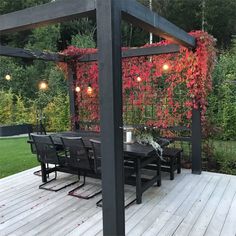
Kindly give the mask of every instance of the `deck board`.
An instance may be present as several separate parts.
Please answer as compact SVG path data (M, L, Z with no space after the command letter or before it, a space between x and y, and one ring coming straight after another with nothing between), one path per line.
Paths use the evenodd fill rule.
M164 174L161 188L154 186L144 193L142 205L133 204L125 210L126 224L126 235L144 235L148 236L161 235L176 235L180 236L189 235L194 236L207 235L236 236L236 176L225 175L221 174L204 172L200 175L192 175L189 170L183 170L181 175L176 175L174 180L170 181L168 175ZM37 189L41 182L41 178L32 174L38 167L32 169L19 173L15 175L0 179L0 235L20 235L58 235L56 236L73 235L102 235L102 213L101 208L96 206L96 202L101 199L101 194L89 200L78 199L67 195L68 191L74 188L78 183L58 192L53 192ZM86 186L77 191L80 194L86 195L98 190L101 185L101 181L88 178ZM57 181L51 184L55 188L59 187L66 183L74 181L77 177L72 175L60 173ZM135 196L135 188L130 186L125 186L125 197L127 202Z

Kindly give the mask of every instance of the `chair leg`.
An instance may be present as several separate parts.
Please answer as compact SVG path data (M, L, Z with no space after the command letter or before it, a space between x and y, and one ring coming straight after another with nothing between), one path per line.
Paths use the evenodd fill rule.
M132 205L132 204L136 202L136 198L132 200L132 201L125 205L125 208L127 208ZM104 199L100 199L97 203L96 201L96 206L98 207L102 207L102 200Z
M86 175L84 175L84 179L83 183L79 186L71 190L68 194L68 195L79 198L87 200L92 198L98 195L103 191L101 190L91 195L85 196L78 194L75 193L76 191L85 185Z
M39 186L39 189L43 189L44 190L56 192L68 187L72 185L73 185L79 181L75 181L66 185L62 187L57 189L49 188L48 188L44 186L51 182L57 179L57 173L55 170L55 175L53 179L44 183Z
M158 175L157 186L160 187L161 185L161 162L160 158L157 158L157 177Z
M104 199L100 199L97 203L96 201L96 206L101 207L102 207L102 200Z
M180 174L181 172L181 159L182 153L181 151L177 157L177 173Z
M175 159L171 158L170 163L170 180L173 180L174 178L174 160Z
M41 175L41 170L38 170L32 173L37 176L41 176L42 174Z
M41 178L42 174L41 170L38 170L32 173L35 174L33 175L40 176ZM49 169L49 165L47 163L46 165L46 169ZM47 174L48 179L49 178L49 174Z

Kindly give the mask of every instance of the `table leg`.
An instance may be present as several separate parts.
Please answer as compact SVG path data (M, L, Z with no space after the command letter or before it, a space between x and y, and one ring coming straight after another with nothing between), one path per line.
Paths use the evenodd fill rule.
M142 202L142 190L141 175L141 163L139 158L137 158L136 163L136 202L137 204L141 204Z
M46 167L45 163L41 162L41 168L42 178L42 182L45 182L43 183L47 182L46 169Z
M159 157L157 157L157 176L158 180L157 181L157 186L161 186L161 161Z

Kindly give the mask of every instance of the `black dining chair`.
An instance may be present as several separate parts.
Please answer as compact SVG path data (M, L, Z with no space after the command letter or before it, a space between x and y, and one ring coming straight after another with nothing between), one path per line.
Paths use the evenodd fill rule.
M101 193L101 191L99 191L91 195L84 196L80 194L76 194L76 191L85 185L86 181L86 177L88 173L95 175L99 173L99 163L97 160L95 155L91 157L89 154L88 148L86 148L82 138L80 137L61 137L62 142L65 150L65 165L70 168L75 169L78 171L78 176L82 175L83 177L83 183L69 192L68 195L84 199L88 199L92 198Z
M58 152L54 143L50 135L43 135L31 134L32 139L35 145L37 154L38 160L46 165L51 164L55 165L55 166L52 170L55 174L54 178L40 185L39 188L51 191L55 191L56 192L74 184L78 182L79 181L75 181L71 183L65 185L61 187L56 189L50 188L45 187L45 185L57 179L57 166L63 166L65 163L65 156ZM51 170L49 168L45 170L47 171Z
M41 134L45 135L47 134L46 131L45 127L41 124L39 127L39 124L33 125L33 124L28 126L28 135L30 147L31 153L36 155L37 157L37 153L36 148L34 142L32 142L32 139L31 134ZM41 176L41 170L36 170L38 171L33 172L34 175ZM46 168L48 169L48 164ZM39 158L38 161L40 161Z
M95 172L101 174L101 161L102 157L101 152L101 142L97 140L90 139L90 143L91 143L94 160L94 168ZM133 173L133 168L129 166L125 166L124 164L124 170L125 178L127 178L131 176L134 172ZM130 200L129 201L125 206L125 208L127 208L131 205L136 201L136 198ZM100 199L96 204L98 207L102 207L102 200L104 199ZM126 160L128 158L127 156Z

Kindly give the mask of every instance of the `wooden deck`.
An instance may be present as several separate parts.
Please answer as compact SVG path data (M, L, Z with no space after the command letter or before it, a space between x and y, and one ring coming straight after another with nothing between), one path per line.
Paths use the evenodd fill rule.
M176 175L175 181L170 181L165 174L161 187L153 187L146 192L143 197L143 203L139 205L134 204L125 210L126 216L126 235L134 236L141 235L176 235L183 236L187 235L198 236L204 235L215 236L215 235L232 236L236 236L236 176L232 176L205 172L201 175L192 175L189 170L183 170L181 175ZM102 213L101 208L97 207L95 203L101 198L101 195L89 200L78 199L67 195L67 193L73 186L58 192L53 192L37 189L42 179L32 174L35 168L0 180L0 235L46 235L84 235L88 236L97 235L102 235ZM80 191L86 194L96 190L100 187L100 182L88 178L88 183L85 188ZM59 179L56 187L63 183L76 177L65 174L59 174ZM134 196L134 189L126 185L126 197L127 201L132 200Z

